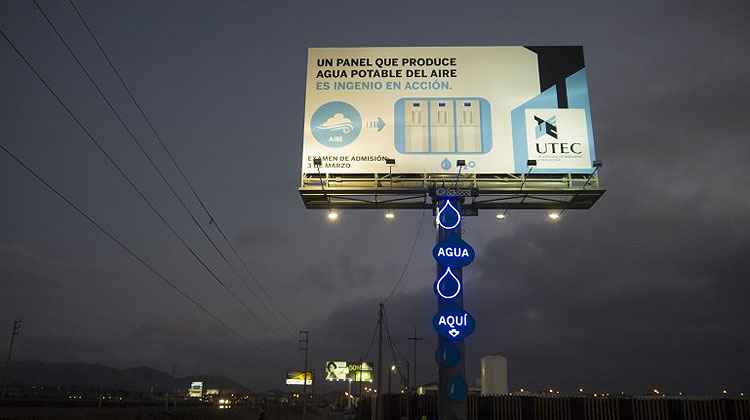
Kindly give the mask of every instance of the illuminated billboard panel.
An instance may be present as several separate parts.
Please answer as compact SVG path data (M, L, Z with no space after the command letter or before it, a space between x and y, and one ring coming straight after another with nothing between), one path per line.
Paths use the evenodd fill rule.
M483 46L471 47L310 48L308 52L303 143L302 173L363 174L389 172L385 159L396 159L390 169L394 173L434 174L455 172L457 159L464 160L463 174L490 174L528 173L528 160L535 160L534 173L589 173L596 158L583 49L579 46ZM319 169L313 162L316 158L321 160Z
M305 371L291 371L287 372L286 385L305 385ZM307 385L312 385L313 377L312 371L308 371L306 379Z
M203 382L192 382L189 391L189 397L194 398L201 398L203 395Z
M327 381L341 381L364 382L373 382L373 371L372 364L368 362L327 361L325 370Z

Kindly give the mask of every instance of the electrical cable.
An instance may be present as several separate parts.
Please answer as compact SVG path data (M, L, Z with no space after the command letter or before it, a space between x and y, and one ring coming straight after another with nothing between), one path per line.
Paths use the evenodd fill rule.
M147 205L160 219L169 229L171 233L177 237L183 245L193 256L230 295L237 298L218 277L213 271L200 257L196 252L182 237L174 228L154 206L151 202L106 150L102 146L90 131L75 114L56 92L47 81L2 29L0 29L3 37L8 43L14 51L63 108L69 116L91 141L102 154L106 157L109 162L127 182ZM250 308L240 301L248 312L256 319L258 323L264 324Z
M222 258L230 267L233 273L244 283L234 267L219 248L190 210L185 202L179 195L139 140L132 130L124 120L83 63L75 53L70 45L38 2L34 0L34 4L70 54L113 114L136 145L140 151L146 158L152 167L167 186L173 196L179 203L212 246ZM260 301L265 304L260 298L245 285L246 288ZM243 301L243 307L247 305Z
M534 168L533 165L531 168L530 166L528 171L524 176L522 180L522 183L520 187L519 192L520 193L522 192L527 179L527 176L531 174ZM528 194L524 194L521 199L520 204L524 204L523 203L528 196ZM504 217L509 212L509 208L506 208L502 214L503 214ZM513 197L516 198L518 197Z
M396 366L396 371L403 384L405 379L401 372L402 358L398 349L391 336L387 315L387 314L384 310L384 320L386 332L387 339L391 348L392 358L394 361L394 366Z
M143 258L138 255L121 240L104 227L66 196L58 190L19 157L11 151L4 145L0 143L0 148L11 158L30 174L39 182L56 195L94 226L107 237L114 242L130 256L144 266L152 273L180 295L189 301L198 309L206 314L228 331L238 337L246 339L215 314L209 310L199 302L181 289L173 282L161 273L152 265ZM2 36L8 39L4 31L0 29Z
M68 1L81 21L86 30L95 42L99 50L118 79L154 135L154 136L173 164L208 217L209 223L215 227L229 247L237 259L241 261L245 271L266 297L279 315L291 326L293 330L296 330L296 324L282 311L275 304L272 297L250 269L245 259L241 256L202 199L168 147L146 113L125 81L117 67L113 63L100 41L96 36L81 12L73 0ZM245 284L246 288L250 291L249 287Z
M417 230L406 262L399 278L392 288L390 293L383 302L385 304L393 296L405 277L413 257L415 250L416 245L420 236L423 224L424 218L424 209L420 212L420 216Z

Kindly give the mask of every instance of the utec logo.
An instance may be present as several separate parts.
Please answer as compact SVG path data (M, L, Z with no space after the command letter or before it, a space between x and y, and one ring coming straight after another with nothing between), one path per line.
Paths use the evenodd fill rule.
M533 118L538 123L535 130L536 138L538 139L544 136L545 134L557 139L557 134L556 117L554 116L550 117L547 121L535 115Z
M548 117L546 120L536 115L532 116L536 122L535 133L536 140L535 149L539 156L558 155L580 155L584 152L582 143L573 141L565 141L565 139L558 139L559 134L558 129L559 124L556 116Z
M322 105L313 113L310 123L310 128L315 139L321 144L328 147L342 147L354 142L362 130L362 119L360 113L351 105L347 103L338 101L334 101Z

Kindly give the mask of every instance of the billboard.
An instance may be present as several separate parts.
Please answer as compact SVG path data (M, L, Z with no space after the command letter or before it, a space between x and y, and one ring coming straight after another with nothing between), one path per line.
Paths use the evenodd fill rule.
M201 398L203 395L203 382L192 382L189 391L189 397L194 398Z
M348 377L354 382L373 382L374 376L374 372L372 364L367 362L349 362L348 367L349 372Z
M286 383L288 385L306 385L312 385L313 375L312 371L308 371L306 379L305 381L305 371L291 371L287 372Z
M303 140L302 173L368 174L389 172L384 159L396 159L391 172L427 174L456 172L456 160L465 160L464 173L489 174L527 173L527 160L536 160L535 173L590 173L595 154L588 89L582 47L483 46L471 47L310 48L308 53ZM314 165L314 158L321 158L320 169Z
M373 382L373 371L372 364L367 362L328 361L325 368L327 381L342 381L365 382Z

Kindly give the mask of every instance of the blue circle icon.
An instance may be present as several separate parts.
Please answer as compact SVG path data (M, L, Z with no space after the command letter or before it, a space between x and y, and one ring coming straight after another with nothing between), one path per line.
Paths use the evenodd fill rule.
M360 114L354 107L347 103L338 101L325 103L317 109L313 114L310 122L312 134L319 143L328 147L342 147L354 142L361 132L362 126L362 119Z

